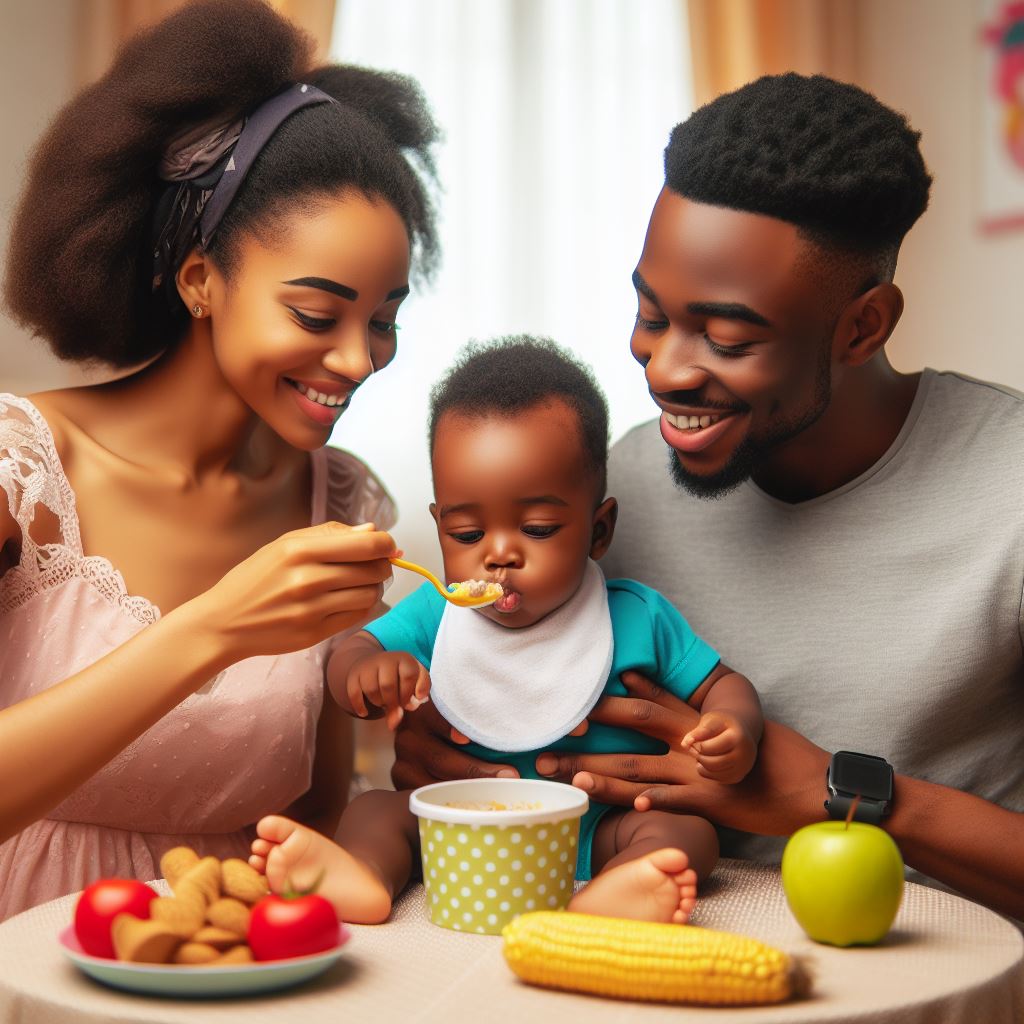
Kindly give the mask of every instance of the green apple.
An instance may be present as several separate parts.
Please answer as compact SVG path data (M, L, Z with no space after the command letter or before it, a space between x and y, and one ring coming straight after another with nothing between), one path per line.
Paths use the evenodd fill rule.
M816 941L839 946L877 943L888 933L899 907L904 885L903 861L896 843L883 829L862 822L826 821L803 827L791 836L784 850L781 867L782 883L791 911L808 935Z

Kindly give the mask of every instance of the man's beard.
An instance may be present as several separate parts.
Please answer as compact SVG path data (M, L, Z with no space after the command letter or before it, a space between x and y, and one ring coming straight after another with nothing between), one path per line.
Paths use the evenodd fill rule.
M675 485L696 497L704 499L722 498L750 478L758 465L768 453L805 430L822 416L830 404L831 376L831 354L829 345L824 343L815 383L815 392L811 402L807 408L789 419L773 424L762 438L754 439L748 435L740 444L722 469L712 474L698 474L687 471L682 465L674 449L669 448L670 472Z

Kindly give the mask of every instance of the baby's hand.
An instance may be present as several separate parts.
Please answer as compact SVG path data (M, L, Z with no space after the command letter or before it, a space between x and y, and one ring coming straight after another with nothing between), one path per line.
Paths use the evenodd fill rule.
M757 746L745 727L735 716L723 711L713 711L702 715L696 727L684 736L681 742L682 749L692 752L698 763L698 773L706 778L723 783L737 783L747 775L756 760Z
M385 710L388 729L396 729L406 710L414 710L429 699L430 678L426 668L408 653L399 651L384 651L363 657L350 668L346 684L348 697L353 710L361 717L369 717L372 707Z

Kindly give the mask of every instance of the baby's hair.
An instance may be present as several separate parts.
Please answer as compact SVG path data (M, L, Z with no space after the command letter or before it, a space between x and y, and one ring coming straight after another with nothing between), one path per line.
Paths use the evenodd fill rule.
M605 492L608 448L608 409L606 399L590 368L550 339L516 335L485 342L470 342L459 353L454 364L432 389L430 397L429 435L431 457L438 424L444 414L451 412L482 418L494 415L508 417L556 400L564 402L578 418L584 468L596 477L601 498Z
M671 191L697 202L767 215L793 224L822 248L868 258L878 280L891 280L901 240L927 207L931 180L918 147L920 133L911 129L905 117L860 88L819 75L808 77L789 73L758 79L703 106L673 130L665 154L666 185Z
M438 252L434 215L426 181L434 176L431 148L439 133L417 84L405 76L346 66L310 67L311 40L261 0L204 0L191 4L124 44L108 74L64 106L38 144L12 228L4 292L9 311L18 322L47 341L60 358L129 367L159 354L182 336L189 316L178 296L152 291L154 207L165 185L157 176L157 166L167 145L196 126L245 115L286 86L301 80L339 100L302 109L286 120L259 155L211 242L210 257L228 278L236 268L239 238L247 231L266 243L279 238L285 215L295 210L313 211L325 197L353 193L392 204L406 224L420 271L429 276Z

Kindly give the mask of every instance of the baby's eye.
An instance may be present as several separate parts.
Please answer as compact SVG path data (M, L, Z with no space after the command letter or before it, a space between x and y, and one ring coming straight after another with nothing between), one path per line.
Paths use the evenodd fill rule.
M448 535L453 539L462 544L472 544L476 543L482 538L484 534L482 530L471 530L467 531L453 532Z
M562 526L555 524L550 525L529 525L521 527L521 531L528 536L538 538L544 538L552 536L560 530Z

